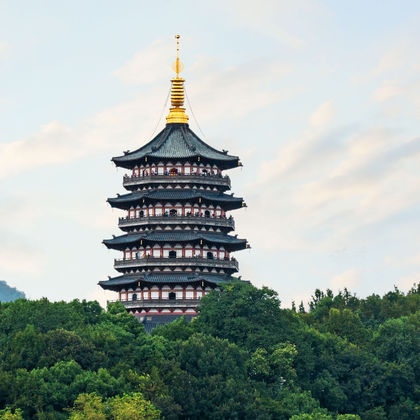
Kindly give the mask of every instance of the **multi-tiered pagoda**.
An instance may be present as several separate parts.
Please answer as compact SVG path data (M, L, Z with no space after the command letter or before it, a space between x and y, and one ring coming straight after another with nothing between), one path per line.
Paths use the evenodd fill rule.
M169 322L182 314L189 318L195 316L201 297L220 285L231 281L238 270L238 263L233 256L233 252L247 248L247 241L231 234L235 226L234 221L229 212L245 206L244 200L226 192L232 187L229 177L222 172L241 165L239 158L213 148L204 142L190 129L184 106L184 80L178 76L183 67L179 59L179 46L177 37L177 57L174 67L177 76L171 80L171 105L165 128L147 144L137 150L112 159L116 166L131 170L130 174L124 176L123 185L129 192L107 200L112 207L125 211L125 215L119 219L119 228L125 233L103 241L107 248L118 250L123 254L114 261L114 267L121 275L99 283L102 288L118 292L118 300L124 304L127 310L149 325Z

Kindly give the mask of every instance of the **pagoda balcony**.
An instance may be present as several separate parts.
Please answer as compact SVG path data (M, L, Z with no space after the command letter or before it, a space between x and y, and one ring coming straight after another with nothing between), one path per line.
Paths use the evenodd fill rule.
M159 257L147 256L149 257L130 259L114 259L114 268L118 270L135 267L196 267L217 268L238 271L239 268L237 259L212 259L200 257L182 257L178 258L174 257Z
M160 184L164 183L177 184L205 184L211 186L222 187L228 191L231 187L231 181L229 176L206 174L177 174L173 175L169 174L163 175L153 174L151 175L146 175L142 176L136 175L126 175L123 179L123 186L128 188L135 187L146 184Z
M234 230L235 228L235 223L233 217L225 218L227 217L217 217L195 216L194 215L186 216L177 215L175 216L168 215L166 216L150 216L133 218L125 217L120 217L118 226L123 230L127 230L127 228L141 226L166 224L175 225L185 225L196 224L213 226L227 228Z
M116 300L112 301L107 301L108 304L118 302L122 303L127 309L146 308L195 308L200 305L201 299L149 299L147 300L140 300L120 301Z

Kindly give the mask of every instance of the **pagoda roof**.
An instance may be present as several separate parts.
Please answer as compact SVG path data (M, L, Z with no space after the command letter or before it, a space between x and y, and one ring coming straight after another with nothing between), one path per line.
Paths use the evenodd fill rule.
M123 250L131 246L138 245L141 240L143 241L143 245L154 244L157 242L197 242L201 240L209 244L218 244L223 245L233 251L247 248L247 240L228 235L224 233L212 233L192 230L158 231L154 231L146 232L130 233L114 237L114 238L102 241L110 249Z
M100 281L98 284L104 289L117 290L124 286L128 286L139 282L146 282L152 284L175 284L190 283L200 281L204 281L215 284L223 284L232 281L232 277L226 275L207 273L185 273L161 272L159 273L149 273L127 274L115 277L105 281Z
M226 209L233 209L242 207L244 204L243 198L235 197L232 195L220 192L196 189L175 189L166 189L144 190L117 196L116 198L108 198L107 202L113 207L121 209L127 209L144 199L145 201L174 200L180 201L200 199L200 198L206 201L222 203L226 205Z
M129 169L133 168L139 161L143 161L147 156L155 160L164 159L162 160L187 159L195 160L199 157L206 161L217 163L220 167L225 169L232 168L239 166L239 157L228 155L226 152L215 149L204 142L189 128L188 124L180 123L174 124L167 124L165 128L148 143L135 151L126 153L122 156L112 158L112 160L117 166Z

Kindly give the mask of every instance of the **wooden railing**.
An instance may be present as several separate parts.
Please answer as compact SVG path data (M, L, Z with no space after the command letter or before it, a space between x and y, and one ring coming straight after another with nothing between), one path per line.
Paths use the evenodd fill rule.
M129 267L150 266L199 266L215 268L220 268L238 270L238 261L235 259L211 259L200 257L184 257L176 258L147 256L147 257L131 259L114 259L114 266L116 269Z
M229 190L231 186L231 181L229 176L216 175L208 174L188 174L160 175L154 174L156 175L146 175L142 176L132 175L128 175L124 176L123 183L124 186L136 185L146 183L168 182L171 183L202 183L227 187Z
M233 229L235 228L235 223L233 218L231 215L229 218L223 217L212 217L189 215L190 216L176 215L169 215L165 216L163 215L161 216L150 216L130 218L128 217L123 217L119 218L119 227L125 227L135 225L162 224L186 224L197 223L215 226L226 227Z

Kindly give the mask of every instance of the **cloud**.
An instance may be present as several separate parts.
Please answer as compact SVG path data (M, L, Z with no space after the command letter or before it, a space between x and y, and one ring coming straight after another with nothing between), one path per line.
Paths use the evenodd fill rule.
M334 109L333 102L330 100L320 105L318 109L310 116L310 124L315 127L319 127L324 128L330 123L333 117L334 113Z
M127 84L138 85L152 83L168 77L171 63L171 59L174 55L174 42L170 43L166 40L156 40L142 50L136 53L120 68L114 72L114 75L121 81Z
M373 97L375 101L380 102L384 102L394 98L400 96L404 91L397 83L396 81L385 80L373 93Z
M105 309L106 309L108 300L109 301L117 299L116 298L116 293L108 290L104 290L98 286L89 292L86 299L89 300L94 300L98 301L101 306Z
M136 148L149 141L167 91L167 85L152 89L150 84L154 79L147 68L140 75L144 75L145 87L129 101L101 111L71 127L56 120L42 126L39 132L24 139L0 144L0 178L6 178L47 165L61 164L106 151L117 154L115 139L124 147ZM220 123L233 117L238 118L257 109L290 96L291 91L278 92L270 88L269 81L291 70L280 66L273 62L261 62L251 70L245 72L242 65L209 69L197 76L188 88L189 97L197 106L194 111L201 121L216 121ZM150 51L140 52L132 64L127 64L118 71L119 77L128 81L134 82L135 68L142 61L138 57L146 58ZM155 57L169 56L158 49ZM157 66L156 59L152 67ZM208 58L201 58L205 63ZM164 73L168 75L167 66ZM201 67L198 61L197 68Z
M351 269L346 271L345 271L334 276L330 281L330 287L334 290L342 290L345 288L350 289L354 288L359 285L360 279L360 274L359 270L355 269Z
M200 122L211 124L215 122L219 123L225 120L237 119L255 110L269 105L279 101L284 101L296 92L290 88L279 90L272 87L269 82L280 79L293 70L289 67L280 65L273 60L258 60L224 68L216 62L210 71L200 71L200 76L196 73L201 66L197 65L191 77L192 82L186 84L186 92L196 115ZM187 109L189 108L187 101Z
M236 0L228 2L214 2L214 5L220 9L223 14L228 14L233 18L230 20L240 26L246 27L248 31L251 28L263 34L292 49L297 50L304 48L313 38L317 31L315 24L319 25L323 21L330 16L329 10L319 2L315 1L297 1L293 2L274 0L265 0L263 4L250 1L245 1Z
M396 286L403 291L407 291L411 289L414 285L415 284L420 284L420 272L414 272L400 278L397 282Z
M240 219L249 227L250 239L255 247L268 250L306 250L330 252L351 242L353 237L363 235L364 231L420 204L420 138L406 138L401 132L380 127L364 129L355 125L331 130L327 124L332 115L331 104L327 102L319 107L308 119L309 127L313 127L313 122L319 123L318 130L304 129L301 137L293 138L281 146L275 156L261 164L256 181L248 185L245 194L250 210ZM261 220L256 226L253 220Z
M38 277L43 273L46 266L45 256L34 248L26 246L23 241L16 238L7 239L3 237L2 240L2 246L0 249L0 270L3 274L3 276L8 276L18 274L28 275Z
M417 254L409 256L403 257L397 257L393 255L386 256L384 259L384 262L389 265L397 268L415 266L420 266L420 253L417 253Z

